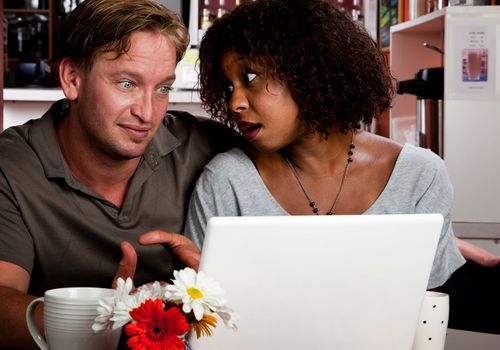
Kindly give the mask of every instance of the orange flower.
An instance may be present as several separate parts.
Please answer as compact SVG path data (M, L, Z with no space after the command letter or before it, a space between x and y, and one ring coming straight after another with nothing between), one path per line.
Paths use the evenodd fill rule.
M148 299L137 308L130 311L130 315L136 323L130 323L125 326L125 334L130 337L127 342L128 347L134 350L184 350L184 342L180 337L186 334L189 330L189 326L183 313L176 307L172 307L165 311L163 301L159 299L152 300Z
M207 336L211 336L213 333L212 328L216 328L217 321L216 317L213 316L208 314L204 314L202 319L199 321L194 320L191 325L194 330L195 330L197 338L198 338L202 335Z

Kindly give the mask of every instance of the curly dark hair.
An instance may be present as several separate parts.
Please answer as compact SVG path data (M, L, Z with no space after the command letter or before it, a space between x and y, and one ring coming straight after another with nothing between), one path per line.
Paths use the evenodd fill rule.
M228 106L230 95L227 81L224 76L220 64L222 55L228 50L234 50L237 54L245 56L251 61L266 68L268 76L285 82L300 110L299 117L306 121L309 128L328 135L328 130L333 127L343 132L361 127L361 122L369 123L390 106L394 93L393 81L386 59L364 28L327 1L321 0L258 0L240 5L231 12L216 20L206 33L200 45L200 77L201 99L207 112L215 119L233 128L235 124Z

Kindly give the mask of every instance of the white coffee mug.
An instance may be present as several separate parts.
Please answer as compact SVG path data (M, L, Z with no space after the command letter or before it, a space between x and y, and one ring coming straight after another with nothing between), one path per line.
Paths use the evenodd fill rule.
M87 287L69 287L49 290L45 292L44 296L33 300L29 305L26 312L27 325L31 335L39 347L43 350L111 350L117 349L122 329L108 330L95 334L91 328L95 318L98 314L97 307L100 299L114 295L114 289ZM45 342L36 324L34 314L36 306L40 303L44 303L44 316Z
M449 298L448 294L437 292L427 291L423 301L417 326L412 350L444 350L445 343L448 324L449 310Z

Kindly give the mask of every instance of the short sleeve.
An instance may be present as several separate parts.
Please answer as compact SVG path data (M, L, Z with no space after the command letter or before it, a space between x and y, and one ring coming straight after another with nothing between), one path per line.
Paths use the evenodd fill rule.
M31 273L33 267L34 255L34 246L32 238L25 225L14 195L5 176L4 172L0 170L0 260L9 262L19 266Z
M434 174L433 177L416 206L416 213L439 213L443 215L444 221L428 285L428 289L438 287L445 283L451 274L465 262L456 245L453 232L451 218L451 213L453 205L453 189L444 162L436 156L432 166L428 171Z
M206 167L200 176L197 182L190 200L184 234L194 242L201 248L202 247L206 228L209 218L216 216L227 216L238 215L237 210L237 200L231 190L231 185L229 179L225 176Z

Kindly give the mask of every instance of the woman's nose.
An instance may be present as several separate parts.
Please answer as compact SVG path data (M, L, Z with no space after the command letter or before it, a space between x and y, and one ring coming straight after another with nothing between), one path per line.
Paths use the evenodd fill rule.
M234 113L240 113L245 110L248 109L249 105L248 99L246 95L243 90L243 89L235 87L232 92L229 103L229 106L230 110Z

